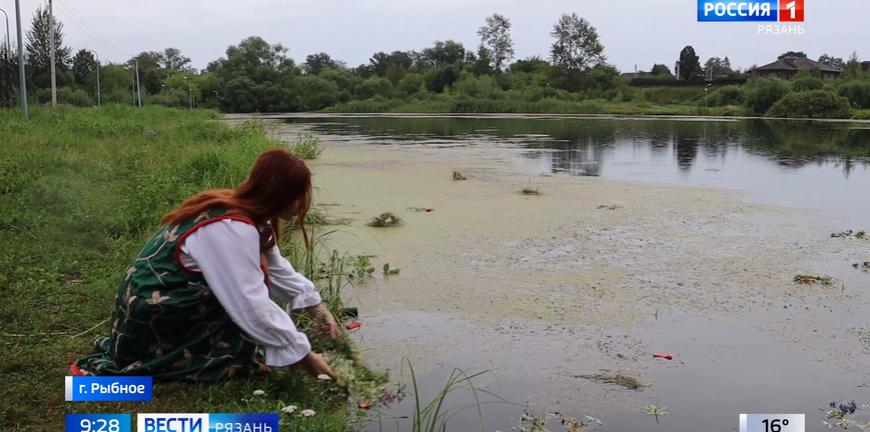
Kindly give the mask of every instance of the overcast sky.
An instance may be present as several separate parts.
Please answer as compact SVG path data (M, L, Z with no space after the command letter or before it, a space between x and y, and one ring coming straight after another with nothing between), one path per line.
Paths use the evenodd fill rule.
M682 47L689 44L694 46L702 62L712 56L729 57L734 68L768 63L786 50L802 50L814 59L825 52L845 59L855 50L862 59L870 58L870 0L806 0L806 35L758 35L754 23L696 23L696 0L321 0L54 0L55 16L65 24L65 43L75 50L84 47L96 50L104 61L120 62L141 51L178 47L199 68L224 55L227 47L255 34L272 43L281 43L290 49L289 55L300 62L309 54L323 51L353 67L365 62L376 51L418 50L432 45L433 41L453 39L472 49L478 46L477 30L488 15L497 12L510 18L517 59L537 55L547 57L552 40L549 34L554 23L562 13L574 12L590 21L598 30L608 61L623 71L648 70L653 63L663 63L672 68ZM34 8L48 1L21 0L23 21L28 28ZM0 0L0 7L8 11L14 21L14 0Z

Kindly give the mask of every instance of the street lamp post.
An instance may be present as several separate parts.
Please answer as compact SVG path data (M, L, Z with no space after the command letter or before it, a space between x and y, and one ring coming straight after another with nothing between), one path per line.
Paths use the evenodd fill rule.
M9 54L11 49L10 36L10 30L8 14L7 15L6 11L1 8L0 7L0 12L4 13L6 25L6 49L7 55Z
M28 109L26 89L26 82L23 49L23 43L20 8L20 0L15 0L16 12L18 54L19 72L19 84L21 96L21 109L24 117L28 117Z
M96 91L98 106L99 108L101 105L101 97L100 74L100 69L101 67L98 53L91 49L85 49L91 52L95 55L97 64L96 67Z
M189 109L192 110L193 106L192 91L192 87L190 78L187 76L183 76L184 79L188 82L189 92Z
M710 84L706 84L704 89L705 97L704 95L705 111L705 115L707 114L708 104L708 92L710 88L712 85L712 83L708 83Z
M132 83L130 88L129 88L131 92L130 97L131 95L131 105L136 105L136 96L135 89L132 88L135 84L135 75L132 67L128 65L127 66L123 66L124 69L129 71L131 74L132 79L133 83Z

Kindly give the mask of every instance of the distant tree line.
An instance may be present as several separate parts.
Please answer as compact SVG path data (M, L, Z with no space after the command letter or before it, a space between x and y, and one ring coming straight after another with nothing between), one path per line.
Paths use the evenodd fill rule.
M547 110L548 104L569 111L572 107L611 103L634 104L662 103L701 106L738 106L752 113L765 113L774 103L760 102L750 96L756 87L767 88L768 97L784 97L783 87L789 92L806 87L847 99L852 108L867 108L868 81L855 55L847 61L825 54L818 61L844 69L847 80L835 85L812 82L813 76L801 76L801 83L756 84L754 79L746 86L703 93L703 89L638 90L607 61L605 48L593 24L573 13L562 15L552 27L549 57L515 58L510 19L497 13L487 17L477 32L481 42L473 49L453 40L435 41L432 46L416 51L375 52L365 64L352 67L324 52L308 55L300 65L288 56L288 47L253 36L227 48L225 56L210 63L202 72L191 68L190 59L175 48L142 52L123 64L98 64L94 52L83 48L74 53L63 44L63 24L57 20L54 27L59 99L62 103L84 106L96 104L96 71L99 66L102 103L135 103L135 68L137 64L142 103L217 108L226 112L270 112L323 110L382 111L404 107L408 109L490 111ZM27 75L31 97L39 103L49 102L49 21L46 9L37 8L27 35ZM729 57L711 57L703 64L692 45L682 49L672 71L667 64L655 64L643 76L666 80L699 81L703 79L746 76L744 71L733 69ZM786 52L783 56L807 57L803 52Z

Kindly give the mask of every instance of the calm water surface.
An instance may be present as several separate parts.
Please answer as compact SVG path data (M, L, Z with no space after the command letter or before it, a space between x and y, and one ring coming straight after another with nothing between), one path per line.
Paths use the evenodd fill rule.
M311 117L286 119L290 122L310 125L316 133L334 135L340 140L378 144L420 144L444 147L475 144L486 140L500 145L527 148L522 161L533 172L593 176L614 179L734 189L750 192L750 198L764 203L822 210L845 223L860 224L870 212L870 200L866 199L870 181L870 124L790 121L743 120L603 119L544 117L526 118L434 117Z
M814 210L845 229L867 229L870 210L870 124L784 121L535 117L306 116L287 118L287 122L303 125L334 142L356 145L409 145L448 149L456 146L495 145L524 151L511 153L530 175L553 173L663 184L731 189L745 192L748 200L768 204ZM712 338L724 347L701 362L675 364L653 371L657 390L670 396L668 404L678 412L661 425L614 398L610 416L606 411L604 431L737 430L736 412L788 410L796 406L806 407L808 430L822 430L818 412L811 412L825 400L844 396L863 397L870 395L865 384L857 388L853 378L835 373L835 366L803 358L798 347L757 332L749 324L703 322L682 322L641 330L638 337L666 346L702 345L705 338ZM474 332L460 323L443 322L441 317L408 312L406 316L370 317L366 327L381 340L396 340L421 336L440 337ZM499 377L499 394L520 403L535 392L547 392L545 387L522 376ZM516 426L521 408L514 405L487 406L487 430L508 430ZM474 341L457 341L457 351L433 361L473 363ZM475 410L463 412L451 425L451 430L479 430ZM450 368L428 372L420 378L426 388L439 388ZM368 430L408 430L407 419L387 419ZM526 361L504 346L504 361ZM754 365L745 365L745 352L753 352ZM410 415L408 400L395 409ZM815 377L824 383L800 378L799 374ZM741 386L745 382L771 384ZM728 395L711 392L715 387ZM745 378L738 382L735 373Z

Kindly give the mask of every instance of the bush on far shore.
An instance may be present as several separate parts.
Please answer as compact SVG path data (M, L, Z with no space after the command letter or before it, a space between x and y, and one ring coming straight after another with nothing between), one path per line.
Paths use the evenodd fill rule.
M774 104L766 114L766 116L771 117L804 118L850 118L852 113L848 99L823 90L812 90L810 91L789 93Z

